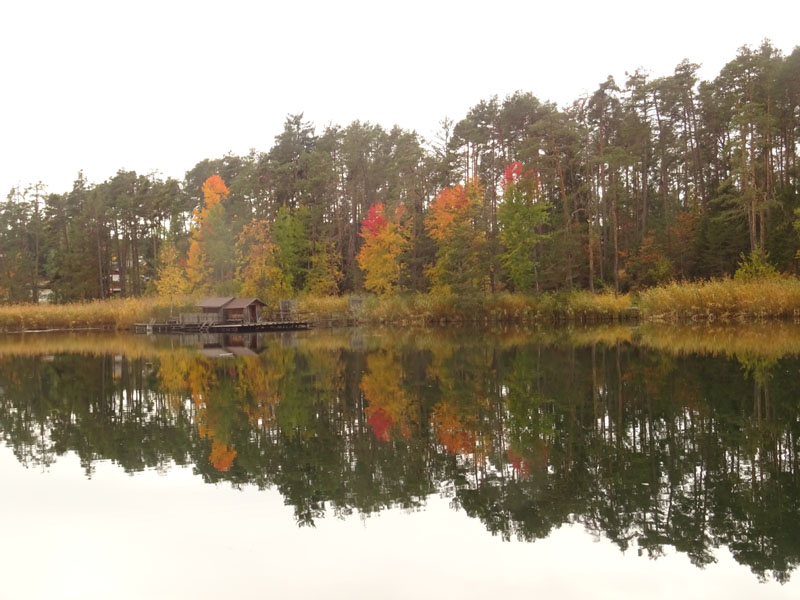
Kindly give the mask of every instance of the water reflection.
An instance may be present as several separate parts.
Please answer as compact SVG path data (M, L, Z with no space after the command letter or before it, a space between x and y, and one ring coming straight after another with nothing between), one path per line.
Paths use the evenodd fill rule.
M714 561L714 549L723 544L758 576L786 580L800 559L797 378L800 335L796 328L685 329L648 327L586 330L458 332L375 330L230 337L159 338L73 335L7 339L0 344L0 434L21 463L44 468L65 452L75 452L89 476L98 460L112 460L128 472L188 463L207 481L278 489L304 526L327 515L369 514L391 506L419 508L432 493L449 496L454 507L481 521L490 532L508 539L539 540L564 523L576 523L626 549L632 545L656 558L672 545L700 567Z

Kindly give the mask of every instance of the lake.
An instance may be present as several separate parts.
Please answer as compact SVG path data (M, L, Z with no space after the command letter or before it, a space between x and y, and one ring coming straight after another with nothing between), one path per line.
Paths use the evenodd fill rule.
M140 336L117 334L34 334L0 337L0 598L444 598L588 598L800 598L800 450L800 327L788 325L757 326L441 329L351 329L240 336Z

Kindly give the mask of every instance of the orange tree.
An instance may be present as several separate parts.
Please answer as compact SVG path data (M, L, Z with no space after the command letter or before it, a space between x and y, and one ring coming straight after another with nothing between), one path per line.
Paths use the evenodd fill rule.
M486 231L487 225L484 213L484 189L479 180L475 178L470 180L464 185L457 185L443 189L432 202L425 220L425 224L429 234L436 242L437 246L435 263L427 270L434 291L464 293L481 291L487 288L489 279L487 253L488 248Z

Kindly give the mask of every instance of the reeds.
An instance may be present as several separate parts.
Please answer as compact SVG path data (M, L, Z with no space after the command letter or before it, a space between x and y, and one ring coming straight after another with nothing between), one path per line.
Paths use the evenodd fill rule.
M0 332L12 332L56 329L61 330L96 329L119 330L129 330L138 322L146 322L153 318L164 320L170 313L170 302L168 298L148 297L138 298L99 300L82 303L60 304L21 304L0 306ZM174 313L193 303L192 299L183 297L172 301Z
M596 323L643 319L650 321L692 321L721 322L800 317L800 280L789 277L772 277L748 281L721 279L698 283L675 282L646 290L635 300L631 295L580 291L531 295L506 292L457 296L453 294L399 294L391 296L365 296L359 310L352 311L349 296L317 297L313 296L299 297L298 311L319 326L358 323L410 324L455 323ZM168 298L147 297L97 301L59 305L36 304L0 306L0 331L7 332L56 329L63 330L92 329L131 330L136 322L146 322L153 318L163 322L171 311ZM196 298L182 297L173 301L173 312L192 311Z
M800 280L790 277L772 277L745 281L741 281L728 278L695 283L675 282L646 290L640 294L639 305L644 317L649 320L664 321L739 321L787 318L800 316Z
M457 295L436 293L420 294L401 294L390 296L368 296L364 298L362 309L356 313L349 310L349 298L306 298L299 301L299 310L311 315L312 320L318 323L333 322L350 319L363 323L402 324L463 323L478 322L483 323L498 322L502 323L571 322L604 322L624 319L633 316L632 299L629 295L597 294L576 291L566 294L547 294L531 295L503 292L492 294Z

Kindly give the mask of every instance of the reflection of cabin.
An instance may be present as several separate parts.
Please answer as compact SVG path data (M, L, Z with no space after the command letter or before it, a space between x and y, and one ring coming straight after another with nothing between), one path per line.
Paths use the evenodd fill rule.
M263 351L264 348L261 336L252 332L251 334L221 334L211 339L205 341L202 348L198 351L203 355L211 358L237 356L256 356Z
M265 304L257 298L211 297L203 300L196 305L200 312L196 313L185 313L181 315L181 323L232 324L254 324L260 321Z

